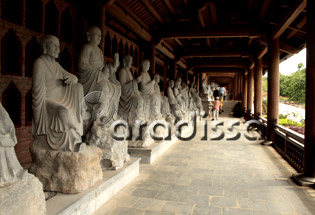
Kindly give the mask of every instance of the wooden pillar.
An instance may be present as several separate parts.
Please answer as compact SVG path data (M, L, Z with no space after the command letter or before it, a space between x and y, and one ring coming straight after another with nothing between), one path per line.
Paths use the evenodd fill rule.
M242 98L242 113L244 114L246 112L247 108L247 80L248 74L247 74L243 76L243 83Z
M151 65L150 68L152 75L153 75L157 72L155 71L156 67L156 58L155 56L156 52L155 45L153 41L151 41L151 42L150 46L151 44L150 55L151 55L150 64Z
M243 76L241 75L239 75L239 85L238 94L238 98L240 101L242 97L241 96L243 85Z
M262 58L256 60L255 65L254 84L254 115L256 119L260 116L261 116L262 110Z
M270 141L274 141L274 125L278 123L279 107L280 84L280 77L279 68L280 58L279 43L279 39L271 39L269 42L268 52L269 56L268 75L268 93L267 124L268 124L267 129L267 140Z
M254 86L253 79L253 71L251 68L248 72L247 81L247 92L248 90L247 97L247 116L248 120L250 117L251 112L252 114L253 100L253 84Z
M186 70L185 71L184 78L185 76L184 80L181 81L184 81L187 85L188 83L188 72L190 71Z
M105 5L101 4L100 3L99 11L100 15L99 13L99 25L101 32L102 38L99 48L100 46L100 48L104 53L105 47Z
M178 71L177 70L177 63L175 59L173 61L173 67L174 75L173 80L175 81L176 80Z
M315 30L314 26L315 22L315 2L310 0L307 3L307 11L306 34L306 90L305 113L305 130L304 153L304 173L301 175L293 176L293 179L300 185L309 186L315 183L315 114L314 110L315 104L315 94L314 96L315 88L315 34Z

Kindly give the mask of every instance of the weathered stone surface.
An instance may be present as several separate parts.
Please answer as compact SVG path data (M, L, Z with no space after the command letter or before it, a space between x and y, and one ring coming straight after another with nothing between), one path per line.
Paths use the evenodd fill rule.
M3 188L0 188L0 215L8 215L12 214L17 215L42 215L46 214L46 205L45 198L43 190L43 186L37 178L33 174L28 174L27 179L23 180L18 179L12 184Z
M102 156L102 150L93 146L87 146L83 152L66 152L56 151L46 148L38 141L35 140L31 148L31 152L34 162L30 169L30 172L37 176L43 184L45 191L56 191L66 193L78 193L87 189L102 179L102 170L100 164Z

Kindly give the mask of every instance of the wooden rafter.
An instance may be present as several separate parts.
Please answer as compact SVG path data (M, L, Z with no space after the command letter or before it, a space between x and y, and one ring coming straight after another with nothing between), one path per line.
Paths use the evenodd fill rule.
M263 34L263 28L257 25L256 26L242 25L238 25L240 26L234 25L236 26L214 26L210 28L203 27L185 28L179 28L176 26L174 26L164 31L164 35L161 36L164 38L225 38L244 37L248 37L257 38Z
M265 0L259 14L259 20L262 20L266 12L270 2L270 0Z
M171 0L164 0L164 2L166 5L168 9L169 9L172 14L175 14L176 12L170 1Z
M218 63L214 63L211 62L207 63L196 63L194 64L193 62L192 67L195 68L242 68L247 65L243 64L245 63L239 62L232 62Z
M116 0L116 3L129 14L133 18L141 25L146 29L148 30L150 29L148 25L142 21L143 20L139 18L133 11L129 9L130 8L126 6L122 0Z
M188 5L188 0L183 0L185 6L188 7L189 3Z
M103 6L104 4L105 8L107 8L111 6L116 0L106 0L108 1L104 1Z
M174 39L174 40L179 46L183 46L183 43L177 38Z
M159 14L149 2L148 0L141 0L141 1L147 8L152 14L159 22L163 22L164 21L163 19Z
M158 43L160 44L156 45L156 49L162 53L166 56L171 59L175 59L175 57L174 53L173 53L167 48L163 45L161 44L163 43Z
M247 0L247 5L248 11L250 11L253 5L253 0Z
M284 52L288 54L295 54L299 52L299 50L291 45L286 43L281 40L279 42L279 47L280 51ZM263 44L268 46L268 42L266 38L262 38L261 37L260 42Z
M202 11L206 8L204 7L198 10L198 12L199 21L200 21L202 27L206 27L206 26L202 13ZM208 39L207 37L206 42L207 46L210 46L211 45L209 37Z
M275 39L275 38L279 38L282 34L290 25L298 16L304 10L306 6L306 0L299 0L296 4L289 12L284 18L273 33L273 34L272 38Z
M306 21L306 17L305 17L297 24L296 28L299 29L301 28L305 25ZM286 38L289 39L291 38L296 34L297 30L295 29L293 30L288 34Z
M260 50L257 56L257 60L258 59L264 58L262 57L267 53L268 49L268 46L264 46L261 50L261 52Z
M113 16L118 20L121 22L138 35L146 41L150 41L152 40L152 36L151 35L147 30L143 29L141 25L137 22L130 16L126 15L122 9L118 6L114 4L111 7L107 8L106 12L110 13Z
M201 49L195 50L184 50L180 56L183 58L184 57L250 57L251 55L250 53L243 50L226 50L218 49L220 50L214 49L207 49L209 48L205 49L199 50Z
M215 3L209 3L209 7L211 15L212 23L216 25L217 23L217 19L216 8L214 4Z

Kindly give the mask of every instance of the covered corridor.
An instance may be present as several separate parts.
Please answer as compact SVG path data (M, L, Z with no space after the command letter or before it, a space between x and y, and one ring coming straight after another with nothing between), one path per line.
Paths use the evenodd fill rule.
M297 172L277 153L273 147L260 145L260 141L249 141L243 136L246 131L243 123L237 128L242 134L238 141L226 141L227 135L234 134L227 130L228 121L241 119L231 118L227 114L219 119L225 123L222 129L225 133L224 139L219 141L209 140L216 133L211 130L211 123L208 119L208 141L200 141L204 134L204 127L200 121L196 137L191 141L185 142L179 141L152 165L141 164L139 176L131 183L99 209L95 214L100 215L108 214L113 215L123 214L134 215L142 215L201 214L225 214L238 215L256 214L272 215L285 214L300 215L315 214L315 191L311 188L300 187L293 183L289 176Z

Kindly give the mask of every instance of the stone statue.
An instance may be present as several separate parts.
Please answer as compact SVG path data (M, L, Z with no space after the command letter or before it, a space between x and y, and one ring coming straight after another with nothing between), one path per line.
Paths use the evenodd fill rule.
M108 169L120 169L125 161L129 160L128 149L128 143L126 140L122 141L117 141L112 138L110 127L113 122L120 117L117 115L119 102L121 94L121 88L120 84L117 80L115 74L119 65L119 56L117 52L114 57L114 62L105 64L103 52L101 50L98 46L100 43L101 37L101 33L100 29L94 26L89 28L87 32L87 37L88 43L83 46L80 53L78 66L79 70L79 82L83 84L85 96L84 100L87 107L87 111L84 119L86 138L86 142L90 145L97 146L102 149L103 153L101 164L103 170ZM125 128L120 127L118 133L125 133Z
M101 30L97 27L94 26L89 28L88 27L87 36L88 43L82 46L78 62L78 68L79 82L83 85L86 109L87 111L84 115L84 126L85 134L90 129L91 125L96 119L101 118L101 121L109 121L117 111L118 109L119 98L121 94L121 88L119 83L115 77L115 73L119 65L119 55L116 53L114 57L114 63L110 63L105 65L103 52L98 46L101 40Z
M15 134L15 129L14 125L7 112L3 107L0 102L0 188L10 184L14 182L16 178L23 179L27 179L27 171L22 168L16 156L15 152L14 147L17 143L17 140Z
M41 39L42 54L34 63L33 69L32 98L33 117L32 132L35 138L42 135L51 149L63 151L79 151L81 145L81 150L85 147L84 143L81 144L81 137L83 133L83 125L81 115L81 104L83 97L83 90L82 85L77 83L77 77L65 71L55 59L58 58L59 50L59 41L57 37L48 34Z
M167 93L168 100L171 108L171 113L176 117L176 121L183 119L183 114L181 108L181 106L179 105L177 100L175 96L173 91L174 85L174 81L172 80L170 80L168 84Z
M175 85L173 91L174 89L174 95L178 102L178 103L181 107L182 113L185 113L186 111L186 106L185 101L183 97L183 96L180 91L181 89L181 78L179 78L175 81Z
M138 89L138 85L142 80L143 76L140 76L136 79L134 79L130 70L132 66L132 57L129 55L123 57L123 67L119 71L119 81L121 85L121 95L119 105L119 115L131 125L133 131L133 135L132 140L128 141L128 145L131 147L146 147L150 146L154 142L149 133L147 127L146 127L142 133L142 137L139 139L140 130L141 124L145 123L144 100L140 93Z
M186 111L190 110L189 109L189 95L188 90L189 90L187 85L186 83L182 83L180 91L181 95L182 94L184 102L185 102Z
M154 84L155 86L155 79L151 80L150 76L148 72L149 68L150 68L150 64L149 60L144 59L141 63L141 70L140 77L139 88L142 94L144 101L144 112L146 117L145 117L147 122L150 122L161 117L159 101L155 93Z
M155 82L154 84L154 88L155 96L157 100L159 111L159 113L161 113L161 109L162 101L163 100L162 95L160 89L159 82L160 84L160 76L159 74L155 74L154 77Z
M194 104L195 107L199 114L203 115L204 113L204 112L201 99L199 96L199 92L197 91L195 83L194 82L191 86L190 91Z
M144 102L142 97L138 89L138 84L141 80L141 76L136 79L134 79L130 70L132 66L133 61L131 56L129 55L128 55L123 58L123 66L119 71L119 81L121 85L121 95L119 105L119 115L123 117L123 119L127 120L132 123L132 122L136 120L136 119L145 120L145 117L143 112L144 108Z

